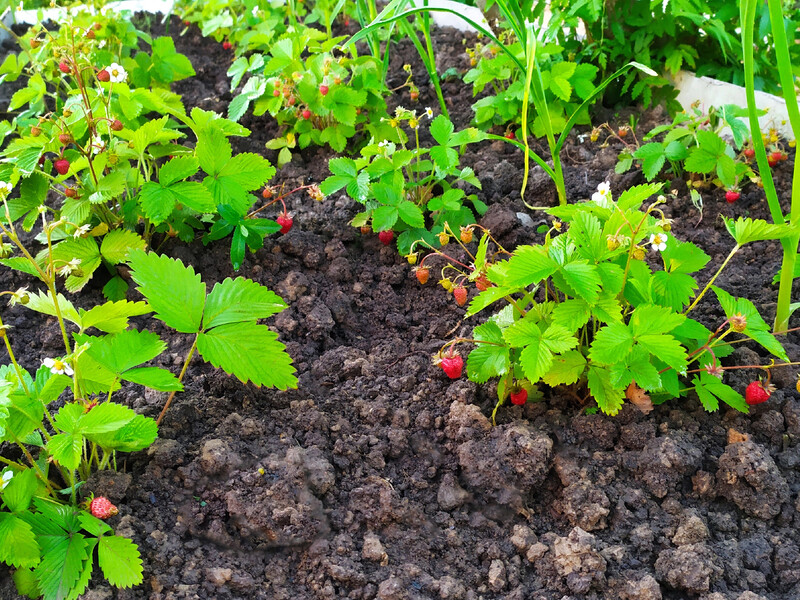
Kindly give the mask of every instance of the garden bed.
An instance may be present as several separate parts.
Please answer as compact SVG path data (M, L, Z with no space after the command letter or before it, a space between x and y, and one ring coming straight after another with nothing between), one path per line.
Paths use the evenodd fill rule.
M319 203L298 195L288 202L296 224L286 236L268 238L263 249L247 257L240 273L276 291L290 306L272 322L295 362L299 380L298 390L256 389L196 361L188 369L186 391L178 395L151 449L130 456L120 473L97 476L87 487L121 507L109 524L139 545L144 563L144 584L131 590L113 590L98 579L86 598L423 599L544 599L578 598L750 600L800 598L800 476L800 406L793 371L775 370L776 393L748 416L727 408L707 414L696 398L660 405L647 416L628 403L618 416L586 415L576 400L556 390L522 407L503 406L495 428L489 420L496 396L492 385L448 380L430 358L454 333L468 335L474 324L438 285L420 286L396 250L348 225L360 206L340 192ZM480 221L507 248L543 239L536 231L545 215L527 210L521 200L522 154L503 143L472 145L461 162L473 168L484 186L480 197L490 208ZM683 181L675 181L678 197L664 208L676 237L696 243L713 258L699 279L703 284L734 246L718 214L769 219L762 192L749 185L736 205L725 204L722 190L707 194L702 221ZM183 38L173 34L178 51L188 56L198 75L173 86L187 105L225 113L231 97L225 72L231 56L191 28ZM781 264L778 242L758 242L744 247L718 281L721 286L754 302L768 322L774 317L776 290L768 283ZM587 198L604 179L620 191L643 181L640 171L614 175L617 151L573 137L563 153L570 201ZM58 350L60 339L55 320L41 330L39 317L19 307L6 311L22 365L33 369ZM185 245L166 243L161 251L194 266L209 284L234 276L226 243ZM275 182L290 185L319 182L328 176L329 150L310 147L279 171ZM420 107L436 103L415 50L406 42L394 54L388 86L404 82L403 63L411 63L420 89ZM253 135L233 141L235 152L255 152L276 159L263 145L278 134L274 119L247 116L241 121ZM461 33L437 31L439 69L467 69ZM456 129L469 124L471 92L463 83L443 83ZM158 365L177 371L191 341L156 323L155 330L170 346ZM155 418L167 395L130 389L120 395L136 411ZM534 170L526 198L535 205L555 205L557 192L547 176ZM714 328L725 316L710 297L699 306L695 318ZM769 363L763 349L741 345L733 357L738 364ZM776 169L779 193L788 198L794 155ZM101 301L101 281L93 281L74 301L76 306ZM725 381L739 390L757 373L732 370ZM32 283L22 276L3 271L4 290ZM794 332L783 338L789 357L800 358L799 338ZM639 120L643 132L667 117L652 111ZM4 571L0 596L16 598L11 580ZM169 32L175 34L181 24L173 18Z

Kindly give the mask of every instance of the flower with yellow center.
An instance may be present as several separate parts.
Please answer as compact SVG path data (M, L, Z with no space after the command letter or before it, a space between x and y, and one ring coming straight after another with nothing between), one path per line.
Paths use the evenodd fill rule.
M71 376L74 374L73 369L65 362L59 359L45 358L42 364L46 367L49 368L52 374L57 374Z
M655 234L651 234L650 238L648 243L650 244L652 249L658 251L664 251L666 248L666 242L668 237L666 233L659 233Z

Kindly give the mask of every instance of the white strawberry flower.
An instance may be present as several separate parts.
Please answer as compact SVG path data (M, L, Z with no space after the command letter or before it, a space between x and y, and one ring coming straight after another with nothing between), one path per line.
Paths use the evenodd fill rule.
M425 113L428 118L431 119L433 118L433 111L431 107L427 107L425 110Z
M664 251L666 248L666 242L669 236L665 233L659 233L655 234L651 234L650 238L648 243L650 244L652 249L658 251Z
M91 229L91 226L88 224L84 224L83 226L77 227L73 234L73 238L76 239L85 237Z
M124 68L120 65L116 63L112 63L105 69L109 74L110 78L109 81L113 83L118 83L125 82L127 78L127 73Z
M0 481L0 490L4 489L13 477L14 475L13 471L7 470L2 474L2 478Z
M607 208L611 207L612 196L610 187L610 183L608 181L599 183L596 192L592 194L591 200L602 207Z
M66 363L59 359L45 358L42 364L46 367L49 368L52 374L61 374L69 376L73 376L73 369Z
M101 40L97 43L97 47L100 48L104 48L106 45L106 40Z
M0 181L0 191L4 191L6 195L7 194L11 192L13 188L13 186L10 182Z

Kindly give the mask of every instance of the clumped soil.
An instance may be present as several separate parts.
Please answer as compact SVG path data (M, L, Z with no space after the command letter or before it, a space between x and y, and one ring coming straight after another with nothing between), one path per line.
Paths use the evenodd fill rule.
M494 402L493 386L446 378L430 357L452 335L469 333L475 324L437 284L420 286L397 251L347 225L359 207L342 193L318 203L299 195L288 202L296 223L289 234L272 238L235 274L225 244L165 244L163 252L194 266L208 284L242 274L278 292L290 307L271 321L298 367L299 389L282 392L245 385L203 363L194 362L152 448L126 457L118 474L101 474L86 487L110 497L121 509L109 524L138 543L144 560L144 583L132 590L114 590L95 577L89 599L310 599L451 600L667 599L744 600L800 598L800 405L793 372L775 370L778 392L747 416L725 408L708 415L694 397L662 405L647 416L627 405L616 418L586 414L563 390L546 391L544 401L501 408L496 428L488 421ZM505 144L470 146L464 158L484 184L479 196L491 206L481 221L507 247L541 241L542 214L526 210L521 199L522 155ZM682 181L670 184L680 196L665 207L677 238L694 241L714 258L698 279L704 284L733 246L717 214L768 218L762 192L749 185L737 204L728 205L719 191L706 193L702 222ZM231 98L225 71L232 57L192 28L175 42L196 67L197 77L174 86L188 105L223 111ZM779 244L765 241L742 249L717 284L755 302L768 322L774 317L776 289L770 282L782 258ZM564 153L569 199L587 198L601 181L609 179L615 194L644 180L639 172L614 175L616 149L571 139ZM17 306L3 311L17 352L29 369L60 350L55 324ZM277 183L320 182L327 174L328 149L309 148L278 172ZM237 150L275 155L263 146L278 130L270 118L243 118L253 135L236 140ZM460 34L445 30L435 35L441 68L468 68ZM412 45L401 43L393 61L393 77L400 79L404 61L413 64L423 107L436 104ZM143 319L169 343L158 363L178 371L191 340ZM444 84L458 128L469 124L470 90L458 81ZM138 411L156 417L165 397L133 387L119 397ZM555 188L541 171L533 172L527 200L540 206L556 203ZM730 360L740 364L769 363L763 350L743 343ZM725 317L711 296L697 309L695 317L714 327ZM777 167L779 190L788 199L793 158ZM99 280L73 300L82 307L100 301ZM740 390L759 372L730 371L724 380ZM0 596L16 598L7 570L0 572ZM799 358L797 335L782 336L790 357ZM666 116L652 111L642 118L640 132ZM30 282L3 272L4 289Z

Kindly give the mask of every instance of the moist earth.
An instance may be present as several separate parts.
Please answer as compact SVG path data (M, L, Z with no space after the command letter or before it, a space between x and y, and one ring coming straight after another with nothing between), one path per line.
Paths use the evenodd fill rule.
M194 266L208 284L242 274L278 292L290 307L269 322L286 344L299 374L299 389L284 392L247 385L196 361L150 449L120 458L120 473L99 473L85 487L112 498L121 512L108 523L140 545L145 583L131 590L115 590L96 577L85 599L258 599L503 600L619 599L800 600L800 405L794 369L775 370L773 398L744 415L729 408L706 414L695 396L661 405L647 415L627 404L616 418L589 414L564 390L546 390L542 401L500 408L497 427L489 421L495 398L493 386L448 379L430 358L453 335L467 335L475 324L435 282L420 286L396 250L348 225L359 205L340 193L319 204L301 195L287 200L295 223L288 235L272 237L234 273L225 241L209 245L166 242L161 251ZM542 241L543 213L526 210L519 192L523 177L521 153L502 142L469 147L461 163L473 167L484 187L477 195L491 207L481 220L507 248ZM704 192L703 214L692 204L684 182L669 182L678 197L665 205L676 237L696 243L713 259L698 279L703 285L734 245L718 215L769 218L762 192L750 184L732 206L719 190ZM191 28L183 37L174 18L169 31L198 74L174 86L188 105L224 112L232 97L225 71L233 56ZM615 194L644 181L640 172L613 173L618 146L605 147L572 136L563 153L570 201L589 197L600 181L609 180ZM774 317L776 289L770 282L782 259L778 242L758 242L742 249L717 284L756 303L768 323ZM60 339L55 323L19 306L2 311L17 355L28 369L58 352ZM332 151L309 147L278 172L275 182L290 185L322 181ZM413 46L405 42L393 55L390 85L404 82L403 63L411 63L421 92L419 108L437 105ZM280 133L272 119L247 115L242 123L254 132L248 139L232 138L239 152L252 151L277 159L263 144ZM155 363L178 372L191 340L148 319L136 322L161 334L169 348ZM468 68L460 33L439 30L435 37L441 70ZM456 127L469 125L471 90L458 81L443 83ZM117 399L154 418L164 404L165 395L130 386ZM544 173L534 168L526 198L533 205L554 205L557 192ZM764 350L743 343L730 360L739 364L769 364ZM699 305L694 317L715 328L725 317L710 296ZM788 200L794 153L775 170L781 197ZM80 307L102 302L99 279L72 300ZM729 371L725 381L741 391L758 371ZM668 118L660 111L647 111L640 120L641 133ZM0 597L17 598L8 570L0 569ZM2 271L3 289L34 284L24 276ZM781 336L791 358L799 358L797 334ZM406 90L389 102L410 106ZM615 126L626 120L602 109Z

